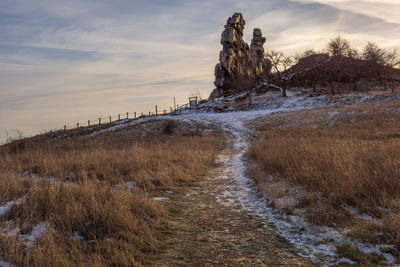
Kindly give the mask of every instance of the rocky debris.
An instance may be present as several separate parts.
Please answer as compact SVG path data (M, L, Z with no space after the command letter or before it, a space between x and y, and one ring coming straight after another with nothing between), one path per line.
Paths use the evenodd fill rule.
M225 96L233 94L250 88L260 79L268 75L271 69L271 65L269 61L264 58L264 50L263 46L267 38L263 37L260 29L254 29L250 49L248 44L243 39L243 31L245 26L245 22L241 13L236 13L228 19L221 37L221 43L223 48L220 53L219 62L215 68L215 81L214 83L217 88L210 94L210 99L214 99L224 95Z

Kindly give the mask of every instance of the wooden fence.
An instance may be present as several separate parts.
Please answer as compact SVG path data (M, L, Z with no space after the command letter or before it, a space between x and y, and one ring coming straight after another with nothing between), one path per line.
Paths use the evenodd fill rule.
M185 109L189 109L189 104L184 104L180 106L178 105L174 108L170 107L169 110L165 109L161 110L158 110L158 106L156 104L154 112L143 113L143 112L138 113L136 112L127 112L119 114L114 116L102 117L96 118L98 119L89 120L82 122L78 122L75 124L69 125L65 124L62 130L66 131L74 129L78 129L84 127L92 127L96 126L103 125L124 120L133 120L145 117L153 116L174 115L181 113Z

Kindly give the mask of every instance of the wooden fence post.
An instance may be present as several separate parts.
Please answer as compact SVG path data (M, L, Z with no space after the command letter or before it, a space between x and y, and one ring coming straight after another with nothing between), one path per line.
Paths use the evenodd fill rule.
M118 120L120 120L120 114L118 114Z
M151 116L151 112L149 112L149 116Z
M64 131L66 131L67 126L65 124L64 127Z
M112 117L110 115L109 117L109 121L111 124L112 120Z
M130 118L129 117L129 113L127 112L126 112L126 119Z
M90 127L90 120L88 120L88 127Z
M136 112L134 112L134 119L136 119Z
M99 119L99 125L101 125L101 116Z
M79 123L77 123L77 127L79 130Z
M158 112L157 105L155 105L155 115L158 115Z

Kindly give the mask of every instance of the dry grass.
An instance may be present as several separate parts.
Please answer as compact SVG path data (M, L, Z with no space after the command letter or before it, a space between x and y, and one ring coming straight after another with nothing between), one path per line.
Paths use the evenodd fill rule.
M165 208L148 196L162 193L166 189L182 190L180 186L194 181L206 173L213 164L218 150L222 146L221 137L217 132L203 133L193 126L180 124L168 127L168 131L164 130L164 122L155 121L148 124L115 132L92 137L76 136L69 139L27 139L15 146L4 146L0 148L0 203L21 198L21 203L13 206L0 220L0 254L3 259L20 266L133 266L145 263L148 255L157 251L160 240L160 235L168 226ZM21 235L32 233L33 226L45 223L47 229L45 235L37 239L31 246L20 239ZM136 182L136 187L130 190L123 185L126 180ZM51 175L56 182L47 180ZM40 178L32 179L33 174ZM9 235L11 229L15 234Z
M176 134L164 131L164 127L170 127L170 122L166 121L166 125L157 125L161 122L152 122L159 128L151 129L138 129L134 132L129 131L106 134L93 137L79 136L70 140L47 140L25 144L16 152L12 151L6 146L1 150L0 170L20 173L24 172L42 177L53 177L63 181L82 182L88 180L98 180L112 184L116 184L126 181L135 181L138 187L148 190L169 188L180 182L189 181L205 172L204 164L211 164L214 159L214 147L218 147L218 141L215 134L205 134L187 129L176 129ZM142 133L147 133L143 137Z
M20 266L41 266L70 265L79 266L88 265L103 266L116 264L128 266L135 263L135 259L140 258L141 253L155 249L156 242L155 231L160 225L161 207L151 199L138 192L121 189L116 190L103 184L90 182L78 185L57 185L46 182L33 183L24 196L21 203L14 206L2 219L6 222L12 219L12 225L3 223L4 228L19 229L21 234L31 233L32 226L46 221L48 234L31 247L21 244L17 236L10 236L2 235L0 241L3 253L6 259ZM74 236L75 232L84 238L77 241Z
M302 196L295 208L307 208L310 220L315 223L329 225L351 225L353 236L376 242L394 242L400 245L400 121L399 112L400 104L395 102L351 105L338 108L329 108L292 114L280 115L269 121L265 121L260 128L262 138L255 142L249 153L251 172L256 181L260 184L260 188L267 188L269 181L265 177L272 175L291 184L302 186L308 193ZM360 212L373 216L374 220L367 223L363 220L353 219L346 207L356 207Z

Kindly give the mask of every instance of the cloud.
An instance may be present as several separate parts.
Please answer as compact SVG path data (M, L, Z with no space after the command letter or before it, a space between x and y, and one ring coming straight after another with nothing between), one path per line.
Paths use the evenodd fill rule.
M372 0L293 0L302 3L320 3L326 5L328 5L341 10L348 11L383 20L389 23L393 23L400 24L400 18L398 14L400 13L400 5L398 0L378 0L380 1Z

